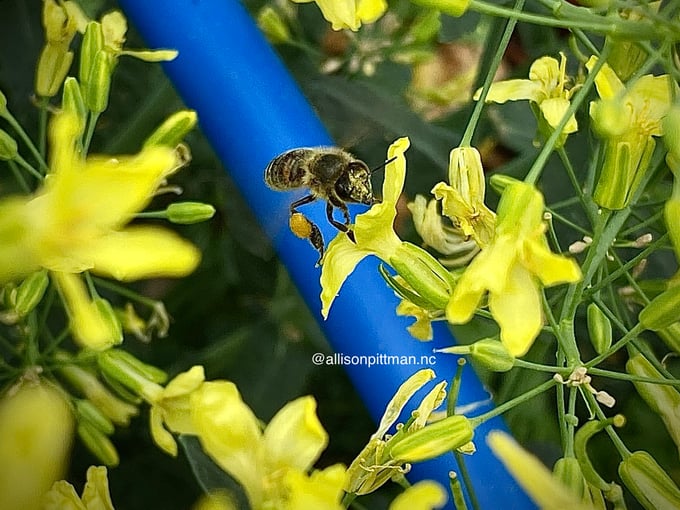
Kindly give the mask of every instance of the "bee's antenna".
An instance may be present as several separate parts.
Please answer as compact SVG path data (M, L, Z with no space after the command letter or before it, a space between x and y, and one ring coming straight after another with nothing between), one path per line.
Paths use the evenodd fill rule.
M372 169L370 172L372 174L379 170L383 169L385 166L391 162L396 160L397 158L397 156L395 156L390 159L385 161L385 162L378 166Z

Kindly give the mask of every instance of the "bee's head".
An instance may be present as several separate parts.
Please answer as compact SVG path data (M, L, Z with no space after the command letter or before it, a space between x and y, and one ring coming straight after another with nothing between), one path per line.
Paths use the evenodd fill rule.
M347 164L347 171L342 174L336 182L335 187L336 193L340 199L346 202L357 203L368 205L372 205L374 201L371 182L371 173L367 165L363 162L359 160L354 160Z

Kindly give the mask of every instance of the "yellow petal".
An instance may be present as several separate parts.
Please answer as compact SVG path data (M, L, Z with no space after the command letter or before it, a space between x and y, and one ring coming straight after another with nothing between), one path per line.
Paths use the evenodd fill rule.
M192 272L200 261L200 252L196 247L170 230L155 227L137 226L118 231L114 231L93 241L82 249L84 255L92 260L94 272L112 277L124 281L131 281L143 278L184 276Z
M601 68L595 79L595 84L600 98L605 99L612 99L616 97L624 91L625 87L611 67L605 63ZM591 72L597 61L597 57L591 56L586 64L586 68Z
M109 486L106 467L100 466L90 466L87 471L87 481L83 491L82 500L88 510L114 510L109 491Z
M221 467L236 479L243 487L253 508L258 508L263 498L264 454L262 436L258 420L251 410L242 400L237 388L233 383L225 381L214 381L205 383L191 395L191 404L193 421L200 441L207 454Z
M507 276L505 288L500 292L494 292L489 294L489 308L494 318L501 330L501 340L511 354L517 357L524 355L540 332L543 323L541 299L537 284L528 271L516 264Z
M436 482L429 480L423 480L413 485L397 496L389 506L389 510L431 510L443 507L447 500L447 495L443 488Z
M264 442L267 461L271 471L289 468L302 471L308 471L328 444L328 436L317 417L316 412L316 402L312 396L305 396L290 402L280 409L272 419L264 431Z
M0 203L0 284L13 280L16 280L38 269L39 265L37 254L34 248L36 241L33 237L34 233L30 223L30 218L26 213L26 200L19 198L5 198Z
M563 485L556 480L548 469L534 456L520 447L508 434L500 431L491 431L487 437L487 442L493 452L502 462L531 498L543 510L561 510L565 509L584 510L591 507L585 505Z
M373 435L372 438L382 439L399 417L408 401L412 398L414 394L430 381L435 378L436 374L432 369L421 369L412 375L405 381L399 387L392 398L388 403L382 417L377 430Z
M68 273L58 272L52 272L51 276L62 295L69 318L73 337L82 345L98 351L104 350L119 342L120 338L115 336L110 324L95 303L90 297L80 276Z
M43 499L41 510L87 510L78 496L73 486L64 480L55 482Z
M670 108L672 100L671 82L668 75L655 76L649 75L644 75L634 82L629 90L628 95L635 109L645 122L649 135L656 136L662 135L661 121L666 115Z
M290 490L285 510L341 510L345 507L340 503L343 495L343 485L345 477L345 467L339 464L335 464L321 471L315 471L309 476L302 472L295 470L289 471L286 476L286 484Z
M343 233L339 233L329 244L323 262L320 280L322 288L321 295L322 308L321 313L324 318L327 318L331 306L341 287L345 280L354 269L361 259L370 254L370 252L360 249Z
M188 394L198 389L205 380L204 368L200 365L196 365L187 371L179 374L167 384L162 394L163 398L174 398Z
M560 66L558 62L554 57L544 56L534 61L531 66L529 72L529 79L540 84L545 95L549 97L551 92L557 88L560 82Z
M572 283L581 279L581 272L579 267L575 260L551 252L547 247L543 239L540 241L527 241L525 245L525 257L523 261L525 266L529 271L540 279L542 284L547 287L563 283Z
M383 203L387 202L396 205L404 186L406 170L406 162L404 154L410 145L410 141L408 137L403 137L396 140L388 149L387 159L397 158L385 166L385 175L382 192L383 194L382 199Z
M492 84L486 98L486 102L493 102L501 104L508 101L527 100L537 102L545 97L540 84L527 79L512 79L510 80L500 81ZM481 88L475 94L473 99L478 100L481 95Z
M331 22L333 30L339 30L347 28L356 31L360 26L360 21L357 15L356 9L355 0L315 0L321 11L324 17L327 21Z
M73 417L68 405L60 392L47 385L30 382L24 382L11 396L6 392L0 402L0 509L40 509L41 498L50 488L54 482L64 476L73 433Z
M545 119L551 127L556 128L561 121L564 115L570 106L570 102L565 98L561 97L551 98L546 99L540 103L539 107ZM563 130L563 133L568 134L576 132L578 128L577 122L573 114L567 122Z
M150 425L150 430L152 438L155 444L164 451L174 457L176 457L178 452L177 444L172 434L164 427L162 411L158 406L152 406L149 413Z
M383 0L357 0L357 15L362 23L372 23L382 16L387 9L387 3Z

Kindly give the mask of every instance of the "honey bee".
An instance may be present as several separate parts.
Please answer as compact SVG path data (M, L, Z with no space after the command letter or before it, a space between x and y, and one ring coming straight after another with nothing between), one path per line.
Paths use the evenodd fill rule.
M318 266L321 262L325 249L323 237L317 225L312 222L296 209L301 206L319 199L326 200L326 215L329 223L354 241L354 236L350 228L350 216L346 203L353 203L369 205L375 204L370 177L372 172L365 163L344 150L336 147L317 147L313 148L298 148L287 151L276 157L267 165L264 177L266 183L271 189L282 191L305 187L309 189L309 193L290 205L289 227L297 237L308 239L319 254ZM344 222L337 221L333 215L335 207L343 213Z

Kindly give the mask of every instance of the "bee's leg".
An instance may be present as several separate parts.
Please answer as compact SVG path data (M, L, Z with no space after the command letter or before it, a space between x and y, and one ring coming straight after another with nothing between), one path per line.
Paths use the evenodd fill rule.
M290 205L290 214L293 215L293 214L297 213L297 208L303 205L313 202L316 198L312 193L301 198L294 202Z
M317 268L319 266L323 257L325 247L323 237L317 225L312 222L302 214L297 211L290 215L289 224L291 231L300 238L308 239L313 246L319 253L319 258L316 263Z
M353 232L349 227L351 220L348 209L345 204L341 202L335 206L339 208L342 212L345 220L344 224L339 222L333 218L333 204L327 201L326 211L327 217L330 223L334 226L340 231L346 233L349 239L354 243L356 243L355 237Z

